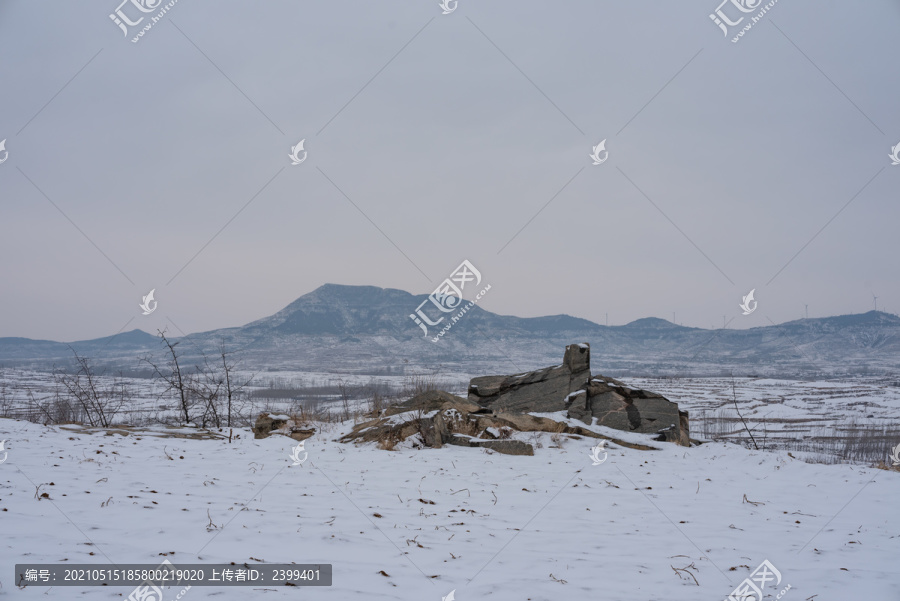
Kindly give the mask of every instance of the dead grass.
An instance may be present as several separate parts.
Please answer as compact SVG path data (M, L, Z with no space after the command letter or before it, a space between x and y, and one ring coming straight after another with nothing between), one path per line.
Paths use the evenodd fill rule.
M396 434L392 431L388 431L377 440L377 447L383 450L391 451L395 450L396 446L400 441Z
M760 449L787 451L803 455L803 460L809 463L826 464L853 463L874 466L885 463L893 447L900 443L900 424L888 422L860 423L856 418L832 427L815 424L824 418L782 419L756 420L749 420L750 428L762 433L761 437L757 434ZM693 436L702 440L731 441L746 446L750 445L749 437L743 432L743 426L732 409L724 408L694 410L691 414L691 428Z
M564 447L564 443L569 439L559 433L552 433L550 437L551 442L553 443L549 448L556 448L561 449Z
M883 461L880 461L874 465L875 468L883 470L890 471L900 472L900 465L895 465L889 464Z

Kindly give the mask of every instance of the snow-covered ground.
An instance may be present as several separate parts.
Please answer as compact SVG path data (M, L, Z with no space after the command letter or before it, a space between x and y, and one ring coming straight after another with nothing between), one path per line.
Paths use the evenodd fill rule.
M621 378L627 385L663 394L690 414L692 437L705 440L731 440L749 444L748 428L761 448L791 450L795 455L818 461L850 461L867 465L884 457L884 450L900 442L900 382L887 377L857 377L852 379L808 381L761 378L681 377ZM241 372L234 375L237 381L253 380L246 390L254 394L251 400L244 395L236 404L236 411L246 419L262 411L289 412L303 406L343 412L335 386L341 382L355 392L348 409L369 409L370 390L401 396L415 386L416 380L465 396L468 378L466 374L403 376L346 376L316 372ZM0 369L0 416L44 420L45 416L35 405L52 401L60 389L50 373L15 369ZM134 377L121 379L130 396L113 421L137 425L160 422L178 422L179 412L174 390L166 394L162 381ZM113 377L100 377L101 386L114 387Z
M679 404L679 408L689 412L691 436L703 440L733 440L750 446L748 429L761 449L782 449L814 461L851 462L868 465L884 459L888 450L900 442L900 385L890 379L861 377L851 380L804 381L761 378L638 378L625 379L629 385L660 393Z
M816 465L793 459L785 452L757 452L721 442L686 448L598 427L605 434L658 447L656 451L639 451L608 444L606 461L593 466L590 439L564 439L560 448L546 435L520 435L525 441L542 443L533 456L510 456L462 447L416 450L405 445L392 452L334 442L352 424L334 425L305 442L306 462L293 467L290 455L295 442L280 435L257 441L244 429L236 440L174 438L170 429L114 433L1 419L0 432L8 457L0 466L0 597L34 597L65 599L123 599L132 591L127 587L16 588L13 576L14 563L176 563L332 563L334 586L299 591L295 588L192 587L181 599L295 599L440 600L454 590L455 600L723 600L766 559L782 573L782 583L766 585L764 599L773 599L790 584L782 600L900 600L900 548L900 473L853 465ZM181 590L170 589L168 601Z
M232 374L234 382L250 382L241 392L252 394L254 398L247 400L247 394L241 394L238 403L241 414L257 415L261 410L285 411L294 406L312 401L326 408L329 403L340 398L336 391L338 384L345 384L350 390L376 389L395 394L407 390L418 381L464 395L468 379L464 374L443 374L439 377L428 374L418 374L407 376L365 376L315 372L257 372L237 371ZM96 380L102 390L124 387L129 402L122 405L115 418L114 423L142 424L178 419L178 403L175 391L166 392L164 381L143 377L118 377L114 375L99 375ZM0 416L41 420L45 417L36 405L51 403L57 394L65 395L65 389L55 381L54 374L46 371L0 368ZM352 406L368 400L364 398L353 398Z

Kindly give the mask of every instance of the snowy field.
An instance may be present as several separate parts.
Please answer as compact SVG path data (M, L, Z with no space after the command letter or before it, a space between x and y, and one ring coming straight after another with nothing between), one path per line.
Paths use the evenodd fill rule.
M603 434L659 447L648 452L608 445L606 461L593 466L590 439L564 439L557 445L546 435L519 434L521 439L541 445L532 456L509 456L468 448L378 450L374 445L355 446L333 442L352 425L331 425L305 442L306 462L292 466L292 440L278 436L258 441L245 429L236 440L176 438L172 429L105 433L76 426L47 426L3 418L0 429L9 456L0 466L0 584L0 596L69 599L128 599L129 587L16 588L13 575L14 563L208 563L332 563L334 586L299 591L294 588L192 587L182 599L298 599L440 600L453 591L456 600L486 599L531 601L568 599L673 600L724 599L766 559L782 574L780 585L766 584L764 599L775 599L787 585L786 600L900 599L900 519L895 504L900 495L900 473L853 465L812 465L781 452L757 452L719 441L691 448L651 442L647 437L598 428ZM181 590L165 591L171 601Z
M429 383L439 388L465 396L469 377L464 374L443 374L439 377L428 374L405 376L365 376L317 372L260 372L238 371L232 375L236 382L251 382L243 390L238 401L240 413L253 418L261 411L285 412L303 406L320 405L326 410L330 403L338 401L337 387L343 384L353 392L353 405L362 407L368 399L365 392L376 389L396 395L404 393L416 381ZM158 379L104 375L96 378L100 388L125 388L128 400L118 412L115 422L137 425L178 420L176 392L167 393L165 384ZM36 406L51 404L56 395L65 393L64 388L56 382L53 372L0 368L0 417L22 418L45 422L45 416Z
M760 449L786 450L811 461L852 462L868 466L884 458L885 451L900 442L900 382L885 377L857 377L853 379L808 381L762 378L658 377L650 378L621 378L627 385L663 394L690 414L692 437L702 440L728 440L752 447L754 440ZM365 410L370 408L371 390L380 390L386 397L408 398L415 379L465 397L469 374L448 373L413 376L357 376L320 372L238 372L235 377L242 381L253 379L236 407L247 423L262 411L289 412L312 407L337 413L343 410L335 387L343 383L351 392L350 409ZM0 368L0 416L47 422L46 416L35 408L36 404L51 402L60 389L51 373ZM114 423L140 425L178 421L178 404L173 393L166 394L161 381L132 377L120 379L130 398L117 415ZM113 386L113 378L102 377L102 386Z
M704 440L728 440L752 446L748 429L759 448L787 450L812 461L849 462L870 465L884 459L888 450L900 442L900 387L896 381L880 378L860 378L837 381L804 381L771 379L727 378L626 378L628 385L657 392L678 403L680 408L689 411L692 437Z

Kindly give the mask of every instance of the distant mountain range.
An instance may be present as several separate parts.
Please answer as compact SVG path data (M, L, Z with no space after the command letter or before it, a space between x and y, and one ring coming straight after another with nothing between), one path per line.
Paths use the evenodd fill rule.
M180 339L179 349L189 362L198 359L201 350L213 354L223 340L228 349L237 350L247 369L274 371L288 370L381 375L403 375L425 371L454 374L514 373L560 362L565 344L588 341L592 347L592 363L597 371L610 375L747 375L824 377L860 374L894 374L900 365L900 317L880 312L800 320L744 330L690 328L655 318L640 319L623 326L605 326L567 315L526 318L500 315L472 306L444 337L433 343L432 338L448 320L430 328L427 339L410 316L427 297L395 289L327 284L303 296L275 314L240 327L192 334ZM70 343L20 338L0 338L0 366L42 369L71 362L71 348L109 368L130 372L141 369L140 356L152 354L160 358L159 338L137 329L114 336Z

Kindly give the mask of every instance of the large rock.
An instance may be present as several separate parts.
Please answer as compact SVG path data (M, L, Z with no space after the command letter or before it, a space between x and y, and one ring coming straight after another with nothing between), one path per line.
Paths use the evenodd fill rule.
M620 430L659 435L656 439L674 442L690 447L687 413L679 410L677 405L658 394L628 387L617 380L599 375L592 377L590 371L590 348L587 343L567 345L562 365L510 376L490 376L473 378L469 384L468 401L497 413L512 414L543 413L566 411L567 417L579 420L588 425L594 423Z
M469 413L478 411L481 407L460 397L444 391L436 390L432 390L421 393L402 403L387 408L384 412L385 417L410 411L421 411L426 413L447 408L448 404L460 411Z
M566 402L569 395L585 387L590 379L590 348L587 343L567 345L562 365L509 376L488 376L472 378L468 390L468 400L482 407L496 411L519 412L553 412L567 409Z
M300 442L315 435L315 428L304 427L300 424L295 423L289 416L272 414L265 412L259 415L252 429L255 439L261 439L269 437L272 434L282 434Z
M545 432L608 439L621 446L644 450L654 448L604 436L585 428L530 413L564 412L569 420L579 420L587 425L601 425L620 430L657 435L655 439L690 446L687 413L679 410L677 405L658 394L628 387L618 380L601 376L590 377L590 345L584 344L567 345L562 365L514 375L478 377L471 380L467 400L443 391L427 391L375 415L375 419L357 425L340 441L395 443L417 434L420 444L437 449L445 444L494 449L502 454L533 455L531 444L509 438L513 432Z
M621 430L644 433L659 434L659 440L671 441L684 446L690 446L688 413L679 410L677 404L666 399L662 395L639 389L631 389L616 379L595 375L586 386L586 399L584 408L569 409L568 416L590 424L592 418L596 418L597 424Z
M276 415L264 412L259 415L252 429L255 439L261 439L266 438L276 431L286 426L289 420L288 415Z
M533 456L534 452L533 446L522 441L516 440L499 440L472 438L461 435L457 435L448 443L460 446L465 446L477 448L487 448L502 454Z

